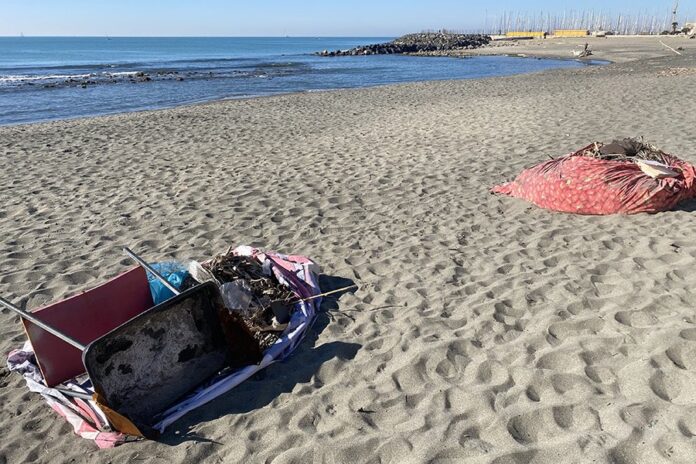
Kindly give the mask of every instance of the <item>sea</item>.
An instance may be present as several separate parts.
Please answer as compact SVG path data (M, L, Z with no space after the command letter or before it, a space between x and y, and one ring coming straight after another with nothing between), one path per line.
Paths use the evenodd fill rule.
M365 87L407 82L479 78L535 72L551 68L581 67L586 64L571 60L529 59L502 56L462 58L401 56L397 55L330 57L319 57L314 52L349 49L361 45L390 41L390 37L331 37L203 38L142 38L106 37L0 37L0 125L7 125L163 108L215 100L245 98L289 93Z

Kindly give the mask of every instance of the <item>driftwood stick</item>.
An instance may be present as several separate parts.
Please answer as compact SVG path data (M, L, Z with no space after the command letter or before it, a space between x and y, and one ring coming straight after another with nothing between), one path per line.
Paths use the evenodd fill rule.
M304 302L313 300L322 297L328 296L345 291L356 288L358 288L358 285L354 284L349 286L329 291L316 295L302 299L301 299L296 302Z
M660 43L665 47L672 51L678 55L683 55L679 51L666 44L662 41L660 39Z
M273 303L280 303L293 304L301 302L306 302L310 301L327 296L328 296L349 290L358 288L357 283L352 285L341 288L329 291L305 298L295 299L287 302L283 300L277 300L271 302Z

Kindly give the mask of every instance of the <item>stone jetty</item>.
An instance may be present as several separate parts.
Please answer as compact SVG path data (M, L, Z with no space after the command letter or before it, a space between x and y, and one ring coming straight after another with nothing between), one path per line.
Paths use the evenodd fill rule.
M442 32L435 33L418 33L405 35L387 43L366 45L347 50L339 50L333 51L325 50L317 53L317 55L329 57L338 56L350 56L396 54L414 54L441 51L475 49L488 44L491 40L490 36L477 34L458 34Z

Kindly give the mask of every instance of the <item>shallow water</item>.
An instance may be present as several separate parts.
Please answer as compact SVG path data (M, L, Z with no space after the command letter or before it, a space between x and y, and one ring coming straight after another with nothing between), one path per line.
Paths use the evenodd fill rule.
M467 59L399 56L319 57L314 52L324 50L346 49L364 44L388 41L388 38L171 38L73 37L0 37L0 124L13 124L169 107L196 102L286 93L360 87L416 81L480 78L531 72L560 67L579 67L585 64L571 60L523 59L508 57L476 57Z

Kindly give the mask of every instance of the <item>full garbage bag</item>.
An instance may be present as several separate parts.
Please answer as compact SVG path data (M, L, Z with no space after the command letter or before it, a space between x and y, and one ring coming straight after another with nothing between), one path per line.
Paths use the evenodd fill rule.
M695 181L696 173L694 166L678 158L631 139L609 144L593 143L573 153L541 163L521 172L514 181L495 186L492 192L524 199L540 207L561 212L591 215L654 213L673 209L678 203L696 197ZM661 172L673 173L665 177L653 173L655 167ZM613 155L613 151L621 152L626 143L631 149ZM650 152L650 156L642 160L640 155Z

